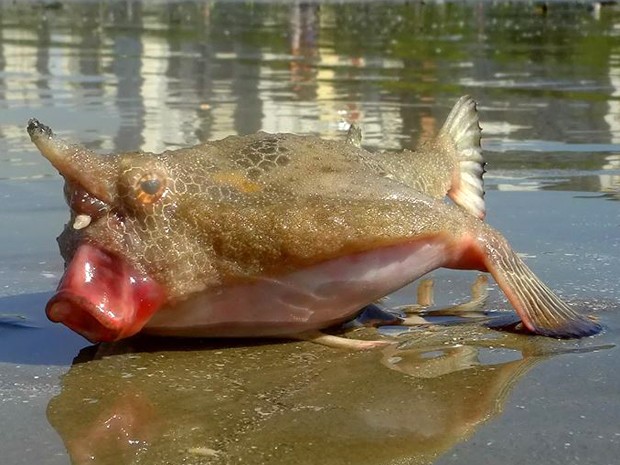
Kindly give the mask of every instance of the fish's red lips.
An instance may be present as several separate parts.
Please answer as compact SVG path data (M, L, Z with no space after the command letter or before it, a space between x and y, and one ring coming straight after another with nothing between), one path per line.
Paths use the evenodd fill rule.
M62 323L92 342L109 342L125 338L135 334L141 330L155 311L161 307L166 300L166 293L161 285L139 271L122 259L94 245L84 243L79 246L68 266L55 294L46 305L46 314L51 321Z

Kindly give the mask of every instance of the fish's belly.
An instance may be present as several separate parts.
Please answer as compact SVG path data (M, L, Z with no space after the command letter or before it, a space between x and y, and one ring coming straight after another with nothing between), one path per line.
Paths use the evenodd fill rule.
M444 241L424 239L330 260L278 277L261 278L251 283L240 284L202 292L172 306L164 307L155 314L147 324L143 331L155 334L200 337L246 337L283 336L305 331L325 328L349 320L363 307L415 280L426 273L443 265L448 261L448 248Z

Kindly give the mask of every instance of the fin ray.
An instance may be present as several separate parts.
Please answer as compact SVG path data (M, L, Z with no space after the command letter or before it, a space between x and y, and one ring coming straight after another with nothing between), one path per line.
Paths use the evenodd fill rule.
M592 335L601 331L601 326L591 317L578 313L546 286L509 247L507 243L499 234L495 233L484 242L485 252L485 264L514 307L525 326L532 332L547 336L562 338L582 337Z
M456 152L457 167L452 179L452 185L448 193L449 197L457 204L473 215L481 219L485 218L486 210L484 195L483 175L485 172L484 167L485 163L483 158L480 144L481 130L475 101L469 96L463 96L457 102L448 116L439 134L439 138L450 141L453 145Z

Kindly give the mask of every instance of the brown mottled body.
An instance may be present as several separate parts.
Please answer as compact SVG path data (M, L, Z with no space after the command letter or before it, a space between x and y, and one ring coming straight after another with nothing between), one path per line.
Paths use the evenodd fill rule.
M86 236L90 241L106 244L107 249L125 258L166 285L172 299L213 286L246 280L258 275L276 275L331 258L407 241L411 237L444 233L456 237L484 225L463 210L426 196L395 179L377 156L342 143L309 136L257 133L160 154L138 153L101 156L101 164L88 164L93 180L109 179L110 166L117 165L115 183L106 186L106 203L113 205L122 203L126 210L123 228L116 228L114 215L107 221L94 222L79 234L81 240ZM145 175L159 172L167 184L166 193L157 204L142 205L134 200L136 183ZM79 167L82 154L76 151L76 159L66 161L72 166ZM441 223L433 212L438 209L447 211ZM75 231L69 227L66 234L75 235ZM70 259L72 254L67 250L65 258Z
M479 145L480 133L474 102L466 96L458 102L437 138L415 152L405 151L399 154L372 154L354 144L296 135L259 133L240 137L236 136L190 148L156 154L136 152L101 156L57 139L48 128L33 120L28 129L35 144L64 176L72 217L59 240L62 254L69 265L82 244L91 244L129 265L134 274L148 278L164 289L165 299L152 304L154 315L133 326L167 334L225 336L284 335L319 329L354 316L357 309L440 266L492 271L529 329L544 334L566 336L589 334L599 329L597 324L577 314L546 289L515 255L500 234L485 224L482 183L483 163ZM96 305L83 306L84 296L64 289L48 306L48 315L55 320L71 320L70 326L97 341L99 324L113 327L97 313L92 321ZM72 312L86 313L88 324L80 325ZM457 205L442 201L447 193ZM272 304L269 295L279 296Z

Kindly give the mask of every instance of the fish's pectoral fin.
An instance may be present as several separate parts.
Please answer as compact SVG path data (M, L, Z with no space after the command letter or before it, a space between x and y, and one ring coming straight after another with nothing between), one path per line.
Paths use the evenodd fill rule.
M368 350L387 346L394 343L386 340L363 340L351 339L344 337L326 334L317 330L312 330L290 335L290 338L308 341L333 348L352 350Z
M537 277L511 248L502 236L489 228L487 232L481 239L485 265L515 309L524 325L528 330L541 335L562 338L569 338L589 336L600 332L602 328L595 318L578 313L562 300Z
M422 312L425 317L451 316L463 318L486 319L490 317L482 310L488 298L488 279L486 275L480 274L477 277L471 287L471 298L464 302L448 307L433 310L429 310Z
M364 307L353 320L344 324L342 328L369 327L379 327L383 325L398 325L402 319L400 312L394 312L379 305L375 304L371 304Z
M427 278L420 281L417 290L417 303L420 308L426 308L434 305L434 280L430 278Z
M435 309L429 308L433 300L432 279L423 280L418 287L418 304L408 305L396 308L409 316L402 319L401 324L408 326L425 324L428 325L437 324L432 320L428 320L428 318L439 317L445 317L468 318L485 320L489 320L489 315L484 312L483 308L488 296L488 279L486 275L480 273L477 277L471 287L471 296L469 300L452 306ZM429 305L422 305L421 302L430 302Z
M437 138L451 143L454 147L457 162L448 196L458 205L473 215L481 219L485 218L486 210L484 199L484 187L483 178L485 163L483 157L480 143L481 135L481 130L475 101L469 96L463 96L457 102L448 116Z

